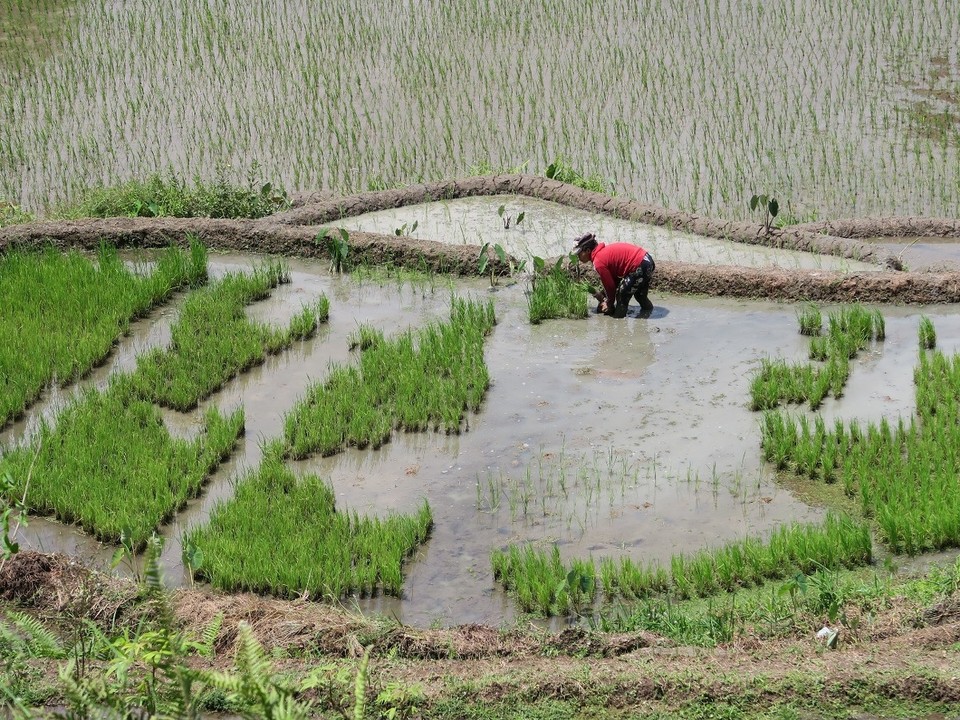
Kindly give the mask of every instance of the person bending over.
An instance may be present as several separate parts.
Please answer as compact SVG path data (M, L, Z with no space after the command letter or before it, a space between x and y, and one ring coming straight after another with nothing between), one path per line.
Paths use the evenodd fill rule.
M575 239L574 252L582 263L592 262L603 284L603 291L595 296L600 300L599 311L617 318L625 318L631 295L640 304L642 318L649 317L654 307L648 296L649 287L655 268L654 261L650 253L641 247L627 243L613 243L608 245L597 241L594 233L587 233Z

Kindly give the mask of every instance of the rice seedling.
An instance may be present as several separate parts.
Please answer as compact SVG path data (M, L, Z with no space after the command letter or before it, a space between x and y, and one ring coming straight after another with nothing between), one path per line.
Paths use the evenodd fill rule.
M668 593L676 598L705 597L791 576L795 573L810 573L820 569L851 568L869 564L872 558L872 543L869 526L844 516L830 514L822 525L792 523L777 528L766 542L754 537L691 554L679 553L671 557L669 574L665 568L649 565L644 568L625 557L618 564L610 559L600 560L599 585L608 601L615 598L634 599ZM545 614L564 614L572 608L562 593L565 579L570 573L581 574L594 569L593 561L573 560L569 566L563 563L555 546L550 553L528 546L522 549L512 545L506 550L495 550L491 555L494 577L515 595L523 611ZM588 598L583 589L579 602L586 604L593 601L592 591Z
M245 167L260 158L264 175L297 189L330 188L340 191L387 187L461 175L469 166L484 171L525 168L608 193L615 181L618 191L644 201L738 221L752 216L747 201L757 188L778 188L780 218L843 217L896 214L957 217L960 198L955 137L942 130L950 116L922 103L937 93L952 92L951 79L929 72L931 59L955 44L959 19L932 0L860 5L822 4L799 16L788 3L766 5L732 4L679 9L668 4L613 2L584 18L580 7L536 1L514 9L512 27L550 27L541 37L507 32L495 57L484 46L502 19L464 3L436 16L433 24L416 24L416 9L398 5L380 13L360 13L340 4L311 5L307 10L278 3L223 3L212 13L162 0L146 8L82 5L66 21L47 5L15 8L0 40L0 58L9 81L0 92L0 125L10 132L0 148L0 193L33 212L81 196L91 177L115 184L171 167L177 176L212 181L224 161L232 163L227 179L242 186ZM781 69L782 82L766 85L741 68L760 67L772 54L821 62L792 62ZM547 39L568 34L573 27L597 41L557 47ZM391 69L381 93L369 91L369 68ZM609 113L582 113L599 98L609 99ZM625 78L608 71L611 65L639 69ZM623 26L632 28L634 43L620 43ZM691 132L677 133L675 118L687 119ZM517 92L517 88L542 89L548 77L550 92ZM924 17L942 17L942 23L918 23ZM401 121L393 108L410 108Z
M215 587L228 591L252 591L290 597L307 596L317 599L338 598L346 594L373 595L381 592L399 596L403 579L403 562L428 536L433 523L430 508L425 501L412 515L392 514L383 519L362 517L355 512L336 510L333 489L315 475L298 477L284 466L282 445L274 443L266 449L261 466L238 480L234 497L214 508L208 525L193 529L186 540L203 553L204 562L196 575L210 581Z
M886 418L865 425L837 420L831 429L818 417L812 425L806 417L794 417L778 411L765 413L761 426L761 442L765 458L782 470L822 481L839 483L846 495L859 501L862 513L875 523L881 538L894 552L914 553L960 545L960 524L957 520L960 492L954 479L960 470L960 462L955 449L960 439L957 429L960 405L960 359L935 352L921 352L914 374L916 390L916 418L900 418L894 423ZM876 319L871 322L876 333Z
M460 432L467 413L479 408L490 381L483 358L483 340L495 322L493 303L452 298L449 322L433 322L416 332L408 331L373 345L361 355L357 366L332 368L326 379L310 388L285 420L285 439L290 457L302 458L314 453L329 454L338 452L348 445L377 447L387 441L393 430L421 431L433 428L450 433Z
M31 513L52 514L65 523L75 523L105 542L118 542L124 535L135 549L144 546L150 535L190 499L197 496L206 478L229 455L245 424L242 409L224 417L215 408L207 411L199 436L189 443L169 436L157 407L136 397L131 377L118 374L103 393L90 388L74 398L59 415L55 426L43 421L31 445L8 450L0 460L0 474L8 473L13 479L12 497L22 497L28 479L27 505Z
M182 411L190 410L236 375L265 360L267 355L281 352L295 341L311 336L319 323L327 320L330 304L325 295L293 317L285 330L251 322L245 317L244 306L268 295L271 289L288 280L288 272L278 260L255 268L251 274L230 273L213 285L194 292L187 298L179 318L172 328L172 339L169 348L152 350L139 358L133 381L140 396L156 403Z
M384 342L384 337L383 332L368 325L361 325L355 332L351 333L348 339L348 345L350 350L359 349L363 352Z
M920 348L928 350L935 348L936 344L936 332L932 321L926 316L922 316L919 323L918 336Z
M514 593L522 611L544 615L567 615L593 600L595 571L593 561L573 560L568 568L562 561L557 547L553 546L549 553L529 545L522 549L512 545L506 550L494 550L491 556L495 579L503 583L508 590Z
M0 377L6 378L0 393L0 427L21 415L49 382L67 384L80 378L105 359L116 342L127 331L130 322L166 300L177 289L202 283L206 280L206 251L194 237L189 251L171 248L161 253L151 273L137 274L126 269L113 248L101 247L95 263L75 252L62 254L52 249L40 252L12 252L0 257L0 329Z
M808 364L789 364L782 360L762 359L760 368L751 381L751 410L764 410L776 407L782 402L793 403L808 402L812 410L818 408L829 392L838 399L842 394L850 373L849 361L872 340L881 340L885 335L883 317L878 311L872 312L856 305L828 314L828 335L811 337L809 357L813 360L825 362L823 367L814 367ZM802 335L814 335L814 328L818 334L822 324L818 310L811 307L798 316Z
M800 327L800 333L804 335L815 336L820 335L822 328L822 316L818 307L812 304L805 306L802 312L798 313L798 319Z
M587 293L581 284L560 269L556 268L543 277L534 277L532 288L528 296L529 321L533 324L538 324L546 319L565 318L579 319L587 317L588 311Z

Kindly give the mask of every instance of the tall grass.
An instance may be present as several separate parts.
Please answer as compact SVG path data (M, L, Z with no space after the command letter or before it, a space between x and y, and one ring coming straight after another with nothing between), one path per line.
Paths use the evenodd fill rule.
M229 455L245 424L242 409L224 417L215 408L207 411L199 437L191 442L171 438L156 406L137 398L129 375L117 375L103 393L90 388L72 400L58 416L54 426L44 420L30 445L7 451L0 460L0 473L9 473L15 482L12 496L21 497L26 489L27 506L32 513L51 514L66 523L75 523L105 542L117 542L123 537L135 547L142 547L152 533L189 499L198 495L206 477Z
M83 376L106 357L119 338L128 331L130 321L166 300L178 288L203 283L206 278L206 250L193 238L189 252L174 248L163 251L152 273L140 276L126 269L114 249L102 246L95 262L76 252L60 253L52 249L40 252L15 251L0 257L0 376L0 427L21 415L38 397L44 386L51 382L67 384Z
M208 525L193 530L186 540L203 551L204 562L198 574L218 588L229 591L245 590L297 597L305 594L318 599L337 598L347 593L400 595L403 580L402 563L427 537L432 526L431 510L425 501L413 515L392 514L384 519L361 517L355 512L336 510L332 487L314 475L299 478L283 465L282 444L268 448L260 467L239 479L233 499L214 508Z
M450 321L432 323L416 332L406 331L393 338L374 343L361 355L358 365L332 368L326 379L310 388L285 420L285 439L290 457L301 458L316 453L327 455L341 451L348 445L377 447L386 442L394 429L418 431L434 428L450 433L460 432L467 413L479 408L490 381L483 357L483 339L495 323L493 303L452 298Z
M169 348L152 350L139 358L134 382L141 397L181 411L190 410L233 377L262 362L268 354L275 354L289 347L293 341L311 336L319 323L328 320L329 303L325 295L296 315L285 329L249 322L243 308L254 301L268 296L271 289L289 280L288 272L278 260L256 267L252 273L232 273L210 286L192 293L185 302L177 322L172 326L172 339Z
M197 176L191 186L172 173L166 176L154 174L144 180L131 180L116 186L96 188L87 192L76 204L59 208L55 214L66 217L115 217L119 216L148 217L170 216L175 217L242 218L260 218L288 208L290 204L285 191L269 182L259 181L256 166L250 171L246 186L230 183L221 167L212 183L205 183Z

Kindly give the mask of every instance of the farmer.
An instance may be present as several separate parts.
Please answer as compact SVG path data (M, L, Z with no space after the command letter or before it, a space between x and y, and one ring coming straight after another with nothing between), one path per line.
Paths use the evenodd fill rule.
M625 317L631 295L640 303L641 317L649 318L654 306L647 296L655 265L651 254L641 247L626 243L613 243L609 245L598 243L593 233L588 233L576 238L573 252L577 255L580 262L592 261L603 285L603 290L594 296L600 301L598 311L618 318Z

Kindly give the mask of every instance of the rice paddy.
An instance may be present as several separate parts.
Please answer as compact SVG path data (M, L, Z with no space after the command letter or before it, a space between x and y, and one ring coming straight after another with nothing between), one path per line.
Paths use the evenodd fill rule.
M446 201L348 219L326 239L344 243L332 266L299 263L292 279L285 264L242 257L206 288L208 256L198 243L131 270L108 248L97 255L9 252L0 259L0 429L5 428L0 469L34 515L50 515L104 541L142 547L153 532L167 535L167 566L189 551L187 574L225 589L355 600L414 622L499 622L517 612L588 614L601 603L712 595L778 578L871 561L871 534L893 552L917 553L960 544L955 454L957 321L949 309L832 309L656 296L650 322L592 319L585 288L549 271L530 282L476 282L354 266L346 240L354 229L484 247L519 258L510 280L521 280L535 259L567 254L570 239L585 230L646 246L659 261L840 270L877 270L865 263L742 245L607 218L521 196ZM943 0L810 5L793 1L704 5L459 2L423 15L421 7L218 2L209 7L47 1L5 8L0 58L8 82L0 92L0 226L44 215L260 217L291 204L286 191L379 189L473 173L522 170L704 216L764 223L766 232L808 220L893 214L960 217L960 141L955 122L960 16ZM840 490L863 517L853 519L807 505L778 482L785 477ZM157 327L156 309L185 289L165 340L139 351L126 336L132 322ZM133 370L106 362L120 348L136 359ZM782 58L773 76L756 79L771 57Z
M227 591L250 591L300 597L335 600L351 592L362 597L383 592L399 596L403 586L402 563L427 538L432 524L431 510L425 501L413 515L392 514L384 519L359 516L356 512L337 512L332 486L314 475L298 477L284 465L282 444L268 449L260 468L238 479L234 499L214 509L208 525L193 531L185 544L202 552L203 563L194 568L198 576L210 580L214 586Z
M20 416L36 401L45 385L53 381L65 385L82 377L103 360L129 327L130 322L166 300L177 289L206 282L206 252L196 241L189 253L174 248L162 254L151 271L139 274L126 269L114 250L102 247L95 262L77 253L62 254L52 249L38 253L12 252L0 257L0 369L5 391L0 396L0 428Z
M11 3L1 54L9 81L0 95L0 125L9 131L0 148L0 196L32 211L78 199L90 185L140 180L170 167L178 177L212 181L223 166L231 183L242 185L255 161L265 176L292 190L328 188L344 192L462 175L469 169L521 168L544 175L557 161L617 192L660 205L728 218L761 220L747 203L758 192L780 199L780 220L801 220L883 214L960 216L956 104L947 99L958 78L955 48L960 45L960 20L951 2L926 0L809 4L785 0L759 6L730 2L701 6L616 2L584 12L579 2L532 2L520 6L456 1L425 23L419 7L402 5L371 12L361 3L298 7L279 2L219 1L215 7L185 9L170 0L119 7L97 0L69 5L51 0L28 7ZM771 57L785 58L769 81L756 79Z
M479 409L490 380L483 359L483 340L495 323L493 304L455 298L451 300L450 322L432 323L416 332L409 331L389 340L367 342L357 365L332 368L326 380L308 389L304 398L293 410L286 421L285 435L289 456L302 459L312 453L333 454L349 446L377 448L388 440L393 430L420 431L435 429L450 433L459 433L468 413ZM424 387L423 378L430 378L430 383Z

